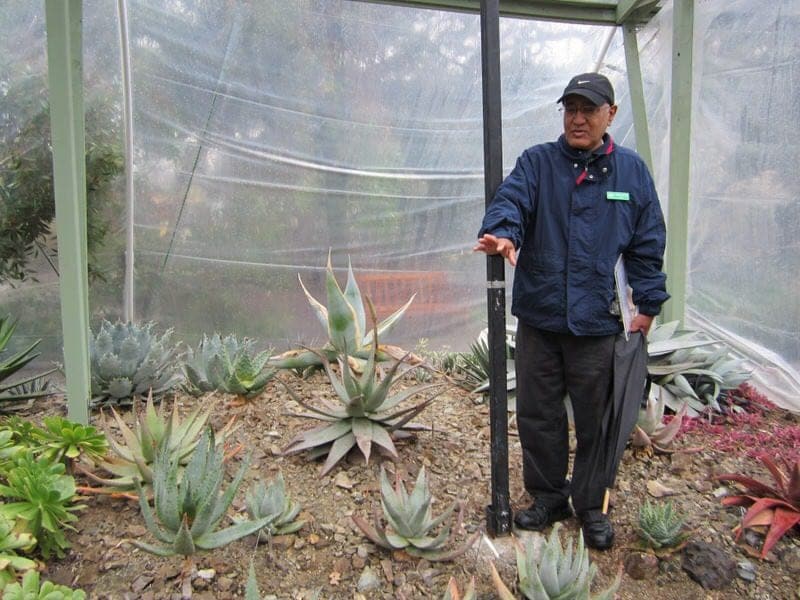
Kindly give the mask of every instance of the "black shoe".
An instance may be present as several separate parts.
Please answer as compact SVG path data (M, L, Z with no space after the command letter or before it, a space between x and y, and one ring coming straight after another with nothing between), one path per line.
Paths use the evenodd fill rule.
M586 545L592 548L600 550L605 550L612 547L614 540L614 534L613 527L607 515L596 509L582 512L579 516L582 524L582 531Z
M547 506L546 504L534 503L528 509L517 512L514 516L514 522L518 528L535 531L541 531L556 521L560 521L568 518L572 516L572 511L567 503L560 504L553 507Z

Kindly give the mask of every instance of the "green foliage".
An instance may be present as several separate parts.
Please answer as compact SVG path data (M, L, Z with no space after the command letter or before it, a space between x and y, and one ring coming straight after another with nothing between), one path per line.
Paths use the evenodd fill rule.
M8 378L40 355L34 351L42 340L37 340L26 348L9 357L3 356L18 324L7 317L0 317L0 402L20 400L48 395L45 390L27 389L24 386L54 371L55 369L43 374L39 374L22 380L11 383L5 382Z
M328 455L319 475L324 476L355 446L359 448L368 462L373 442L394 456L399 457L391 435L402 434L419 427L409 422L432 402L435 395L411 407L397 408L400 403L434 387L438 384L424 384L408 387L390 396L390 389L402 376L396 376L403 360L397 360L386 373L378 365L374 345L362 375L358 377L349 360L338 360L342 381L333 371L325 354L318 355L340 402L338 406L325 402L319 406L313 405L298 397L290 387L285 386L296 402L311 412L296 415L324 421L327 425L308 431L302 432L290 441L283 452L292 453L312 449L311 458Z
M210 339L204 335L196 351L189 349L183 365L187 391L196 395L214 390L237 395L249 399L259 395L277 372L277 368L269 368L267 364L271 356L270 349L255 354L252 349L253 341L245 337L241 342L233 335L229 335L222 339L219 334L214 334Z
M177 372L178 345L169 344L172 330L168 329L161 337L153 333L154 323L139 324L118 322L114 325L104 319L96 336L90 337L91 381L91 391L94 404L130 404L134 396L152 392L154 398L173 388L180 382L181 376Z
M74 479L65 473L65 466L61 463L55 463L35 458L32 452L26 451L16 458L12 467L5 475L6 483L0 486L0 495L17 501L0 505L0 515L18 522L22 529L36 538L43 557L48 558L54 554L63 558L65 549L70 548L63 530L73 528L68 524L77 520L77 516L72 513L85 507L73 504L76 498L76 488Z
M351 265L348 266L348 278L343 292L335 278L329 254L326 272L327 307L323 305L310 294L300 279L301 286L318 319L327 332L328 342L321 348L313 350L293 350L272 358L271 363L278 368L301 369L321 366L323 355L331 362L340 356L349 356L364 359L374 355L377 360L386 360L393 354L397 354L399 349L383 346L374 351L373 340L386 334L401 318L415 297L413 296L400 308L370 331L367 330L366 314L360 290L355 279Z
M34 570L29 570L25 574L21 583L14 583L7 585L3 593L3 600L85 600L86 594L81 590L74 590L66 586L52 583L48 581L40 583L40 577L38 571Z
M60 416L50 416L43 419L45 428L40 435L40 442L43 447L42 455L45 459L55 462L60 462L64 460L73 461L80 456L84 456L93 462L104 457L108 449L109 445L105 435L97 431L94 426L78 424Z
M267 541L270 536L291 534L299 530L306 522L295 520L301 509L300 505L292 500L286 495L285 482L282 473L279 473L268 487L260 480L247 492L245 502L247 513L252 521L267 519L267 523L259 533L259 541Z
M410 494L398 476L394 490L382 468L380 477L381 487L381 502L386 525L382 524L381 516L375 512L373 526L355 514L352 518L357 527L372 541L382 547L392 550L404 550L409 554L433 561L445 561L452 560L465 553L477 539L479 532L474 533L461 547L450 550L444 548L450 538L450 527L446 526L437 532L439 528L454 512L459 506L458 501L454 502L440 515L434 518L432 514L432 504L433 498L430 492L424 466L419 473L412 490ZM456 520L456 530L461 526L461 511Z
M245 589L245 600L261 600L262 598L261 593L258 587L256 578L254 562L251 560L248 571L248 576Z
M14 121L3 123L0 133L0 283L12 283L32 278L30 259L42 252L53 265L55 239L51 230L55 215L50 122L46 83L43 78L28 76L5 92L3 99L4 106L13 107L9 112ZM119 212L114 205L111 184L124 169L124 157L118 143L115 125L118 116L112 113L112 102L87 100L86 117L87 248L90 278L104 279L104 269L98 256L109 238L112 221Z
M675 511L671 501L652 505L648 499L639 511L638 533L640 538L645 545L656 550L664 548L673 548L680 545L688 538L689 534L684 531L684 518Z
M147 528L161 544L155 545L133 539L134 545L148 552L162 556L182 555L191 556L201 549L208 550L220 547L263 528L269 522L266 518L253 521L242 521L223 530L216 529L229 507L249 465L249 460L244 461L229 487L224 493L220 492L225 473L223 451L215 443L213 430L209 426L203 437L194 450L183 477L179 479L180 461L171 455L165 443L159 448L153 472L155 514L151 508L137 478L136 483L139 490L139 503Z
M36 540L30 533L14 531L14 522L0 515L0 589L4 588L7 584L16 580L17 571L27 571L36 567L36 561L18 555L17 551L26 551L31 549L36 545Z
M123 443L118 443L111 433L109 426L104 417L101 422L106 433L113 454L98 464L102 469L114 475L114 479L104 479L89 473L91 478L105 486L105 491L123 491L136 489L135 479L139 481L149 494L153 479L153 468L159 447L167 450L169 457L184 465L199 441L201 433L208 421L215 404L211 403L204 408L198 406L182 421L179 415L177 402L173 402L171 414L167 418L165 403L162 403L157 413L154 405L152 395L149 394L144 412L138 412L138 404L134 401L134 413L139 414L133 431L113 408L111 408L112 415L123 438ZM221 431L220 444L231 427L232 422Z
M562 546L559 537L560 523L556 523L537 560L533 537L528 537L524 544L518 544L516 552L519 583L518 590L529 600L570 599L605 600L612 600L621 582L620 572L610 587L596 595L590 595L590 588L597 571L596 566L589 561L588 550L584 548L583 533L579 533L577 548L573 551L572 539L567 540L565 549ZM515 598L502 581L496 569L492 563L492 575L496 589L501 600L511 600Z

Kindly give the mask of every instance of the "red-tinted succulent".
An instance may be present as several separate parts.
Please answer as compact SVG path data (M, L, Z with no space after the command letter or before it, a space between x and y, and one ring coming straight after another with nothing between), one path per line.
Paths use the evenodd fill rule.
M784 534L800 524L800 461L795 461L793 465L784 460L785 471L769 456L762 454L759 458L772 475L775 483L771 485L740 474L723 474L715 476L716 480L738 483L746 489L744 494L724 497L722 501L725 506L737 506L748 507L737 533L737 541L744 529L760 526L767 527L767 533L760 554L761 558L765 558L768 552Z

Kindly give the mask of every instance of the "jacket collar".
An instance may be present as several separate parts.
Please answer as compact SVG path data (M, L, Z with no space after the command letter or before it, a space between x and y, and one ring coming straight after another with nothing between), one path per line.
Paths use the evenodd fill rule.
M603 136L603 144L594 150L590 151L581 150L573 148L567 144L565 135L563 134L558 138L558 143L561 150L570 160L579 161L588 163L602 156L611 154L615 149L615 144L610 134L606 133Z

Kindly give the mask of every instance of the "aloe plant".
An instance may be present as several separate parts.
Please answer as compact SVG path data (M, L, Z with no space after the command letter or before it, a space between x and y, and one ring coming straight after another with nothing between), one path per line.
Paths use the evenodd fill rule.
M65 473L65 466L61 463L54 463L36 458L28 451L16 458L14 465L6 474L6 484L0 486L0 495L15 501L0 504L0 515L18 522L18 530L30 533L37 540L39 549L46 559L55 554L60 558L64 556L64 552L69 546L64 533L64 529L72 529L70 523L76 521L77 517L74 512L86 507L74 504L76 497L76 488L74 479Z
M652 504L647 499L640 509L638 524L638 534L640 539L646 546L655 550L674 548L679 546L691 535L685 530L683 517L675 510L671 501L658 504Z
M17 573L26 571L36 568L36 562L29 558L17 555L17 551L27 551L36 546L36 539L28 532L15 532L14 527L14 522L0 515L0 589L4 588L7 584L16 580Z
M172 328L160 336L153 332L154 324L117 323L113 325L104 319L96 336L90 336L91 388L93 404L130 404L135 396L151 392L156 398L180 383L182 377L178 372L178 346L170 343Z
M245 588L245 600L262 600L262 596L257 584L254 562L251 560L248 571L248 576Z
M293 350L272 358L270 362L277 368L302 369L322 366L322 356L333 362L337 357L346 355L365 360L373 354L377 360L383 361L409 355L395 347L383 345L376 349L373 348L377 335L383 337L401 318L414 299L415 294L400 308L371 330L367 330L367 317L363 301L351 265L348 265L348 273L345 291L342 290L335 278L329 253L326 272L327 308L310 294L300 278L300 284L318 319L327 332L328 340L324 346L315 350L303 349Z
M6 586L3 592L3 600L85 600L86 596L85 592L81 590L74 590L66 586L55 584L49 581L40 582L40 577L38 571L34 570L29 570L25 574L21 583L12 583Z
M647 399L646 408L640 411L639 418L632 434L632 443L634 447L657 451L663 453L669 453L673 442L679 433L683 417L687 414L688 406L685 402L678 411L666 425L663 420L665 405L662 393L659 393L657 400L652 393Z
M267 541L271 535L286 535L298 531L306 522L295 520L301 509L300 505L289 498L286 493L285 482L282 473L279 472L275 479L268 486L260 479L247 493L245 499L246 511L251 521L267 519L267 523L259 532L259 541Z
M524 544L517 544L516 553L519 584L518 589L528 600L569 599L612 600L621 582L620 572L610 587L595 595L590 595L590 588L597 571L596 566L589 561L588 551L584 546L582 530L579 534L577 547L573 553L573 540L567 539L566 547L562 547L559 535L561 524L556 523L541 552L541 557L537 560L534 545L533 536L527 538ZM492 577L499 597L503 600L514 600L515 597L501 579L496 567L491 563Z
M96 430L95 426L79 424L59 416L51 416L43 418L44 429L39 436L41 445L43 449L41 455L48 460L59 462L64 460L73 461L82 455L94 462L103 458L108 450L109 445L105 435Z
M240 341L233 334L221 339L220 334L215 334L210 338L204 335L196 350L189 349L183 367L187 391L195 395L214 390L237 395L244 399L250 399L262 393L265 387L279 370L268 365L271 354L271 349L256 353L253 350L254 341L247 338Z
M161 443L153 472L154 510L150 505L138 479L136 483L139 493L139 504L147 529L160 543L152 544L133 539L132 544L143 550L161 556L183 555L186 559L183 574L183 596L191 596L191 585L192 557L197 551L215 549L258 531L268 523L269 519L242 520L224 530L218 528L240 485L249 464L249 459L244 460L229 487L222 493L221 488L225 475L223 450L216 444L213 430L208 426L201 440L194 449L183 476L179 478L180 460L171 454L166 443Z
M352 518L354 523L370 540L382 547L392 550L405 550L408 554L424 558L430 561L447 561L452 560L465 553L477 539L481 532L475 532L462 546L452 549L444 549L450 539L450 526L441 527L460 505L456 500L441 514L434 518L432 514L433 497L430 491L424 467L419 471L413 490L409 493L398 475L394 490L389 482L384 469L381 469L380 480L383 517L375 511L373 526L355 514ZM459 510L455 525L456 530L461 526L461 511Z
M111 412L124 441L120 443L116 441L105 418L100 421L106 433L113 454L100 462L98 466L115 477L110 479L100 477L93 473L85 473L94 480L103 485L98 491L113 492L131 491L135 489L135 480L139 480L149 495L153 480L153 467L157 454L157 449L163 445L172 457L182 464L186 463L190 454L199 442L201 432L207 423L215 403L210 401L205 407L198 406L182 420L179 415L177 402L173 402L171 414L167 418L165 402L156 412L152 395L148 395L145 410L140 414L134 402L134 412L139 414L133 431L112 407ZM231 429L234 421L230 421L220 433L218 441L222 442Z
M28 387L32 382L39 380L57 370L54 369L13 382L7 382L8 378L38 357L40 353L35 351L41 340L36 340L27 347L8 357L3 357L11 338L16 330L17 322L12 320L9 316L0 317L0 402L7 401L14 401L40 397L49 395L49 391L45 389L39 389Z

